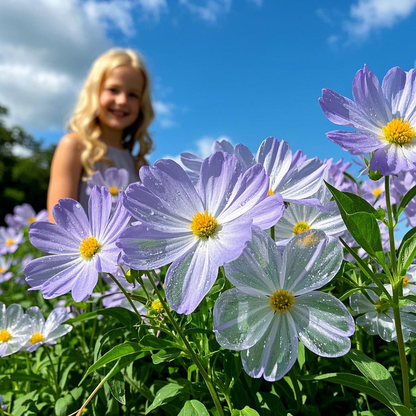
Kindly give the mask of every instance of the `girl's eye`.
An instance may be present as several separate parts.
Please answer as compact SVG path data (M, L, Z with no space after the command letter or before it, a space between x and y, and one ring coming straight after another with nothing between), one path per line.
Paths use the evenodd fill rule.
M139 98L137 94L135 93L130 93L129 96L135 98Z
M109 90L110 92L115 94L118 93L118 89L114 88L108 88L108 92Z

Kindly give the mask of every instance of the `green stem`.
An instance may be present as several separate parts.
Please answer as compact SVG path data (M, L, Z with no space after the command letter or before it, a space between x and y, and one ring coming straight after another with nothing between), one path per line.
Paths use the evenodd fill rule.
M288 374L291 380L295 391L295 395L297 406L297 410L299 413L302 409L302 394L300 390L298 382L295 374L293 368L289 371L289 373Z
M193 350L187 339L171 313L168 306L153 280L152 273L157 277L153 270L145 272L148 277L151 284L164 309L166 314L174 327L176 331L182 340L192 359L195 364L203 377L209 391L214 402L216 408L220 416L224 416L224 412L215 388L210 377L204 368L198 357Z
M391 205L390 193L389 180L389 176L385 176L385 194L388 222L389 241L390 247L390 255L391 267L393 276L393 280L397 278L397 266L396 255L394 235L394 230L395 224L393 224L393 219Z
M51 369L54 381L54 388L53 386L55 400L56 402L59 397L60 393L59 390L59 386L57 374L55 370L54 364L51 356L47 346L44 343L44 350L46 353L49 359L51 365Z
M127 292L124 288L118 281L111 273L107 273L110 277L123 293L128 301L132 307L134 311L138 317L141 322L142 320L142 318L135 305L131 298Z

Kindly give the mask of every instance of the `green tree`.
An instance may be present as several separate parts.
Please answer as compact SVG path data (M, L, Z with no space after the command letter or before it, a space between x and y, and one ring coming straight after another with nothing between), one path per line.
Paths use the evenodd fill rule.
M50 166L55 147L54 145L44 148L42 142L36 140L22 128L18 126L6 127L4 120L8 113L6 107L0 106L0 217L0 223L4 225L4 218L7 213L13 213L13 208L17 205L24 203L28 203L33 206L36 212L46 208L46 203L47 189L49 180ZM29 152L30 156L26 157L17 155L19 154L15 150L21 147Z

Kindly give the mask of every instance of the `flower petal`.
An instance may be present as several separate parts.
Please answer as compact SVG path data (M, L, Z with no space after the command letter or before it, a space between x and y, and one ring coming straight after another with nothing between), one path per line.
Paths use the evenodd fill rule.
M42 333L43 333L44 323L45 325L45 320L41 311L37 306L32 306L34 307L31 307L26 310L26 314L30 317L32 324L33 332L37 332L38 331Z
M90 229L88 219L86 214L80 203L70 198L66 198L64 199L60 199L58 203L53 208L53 217L58 225L69 233L76 240L80 240L90 235Z
M394 144L389 144L375 151L371 159L370 165L370 169L374 171L379 170L382 175L387 175L398 174L403 171L411 171L416 169L416 160L409 159L405 154L402 146ZM416 157L416 152L414 156Z
M372 152L384 146L384 144L380 141L376 135L370 135L359 132L352 132L346 131L337 130L326 133L327 138L335 143L340 145L342 149L354 155L359 155Z
M66 321L70 318L67 310L63 307L58 307L54 309L53 309L49 315L47 319L43 328L45 336L48 336L59 327L62 323Z
M242 363L245 370L251 377L256 378L263 376L265 380L272 382L283 378L290 370L296 361L298 349L298 341L295 326L291 317L289 314L279 313L275 314L271 324L257 344L250 348L241 352Z
M91 192L88 203L89 220L91 225L91 231L92 235L101 243L103 239L103 234L105 229L108 222L111 211L112 205L112 197L109 191L106 187L102 187L94 186Z
M220 295L215 304L213 312L213 330L216 336L217 342L224 348L235 350L243 350L251 347L259 341L270 324L275 313L269 304L269 298L265 296L256 297L251 295L248 295L235 288L225 292Z

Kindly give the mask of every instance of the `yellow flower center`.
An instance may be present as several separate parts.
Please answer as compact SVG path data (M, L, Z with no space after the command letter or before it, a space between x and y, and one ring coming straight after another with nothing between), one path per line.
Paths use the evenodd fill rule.
M376 311L379 313L385 313L389 310L390 306L388 300L383 298L383 299L380 300L380 299L376 301L374 306Z
M403 287L407 286L409 284L409 280L407 276L404 276L402 282Z
M294 235L297 235L310 229L310 227L308 223L304 221L300 221L296 223L293 228Z
M211 236L215 233L218 223L216 219L210 214L205 210L204 213L197 212L193 217L190 228L196 236L200 237L207 238Z
M315 232L311 232L311 233L302 238L299 238L298 242L297 240L297 245L307 247L317 243L319 240L318 234Z
M382 192L383 191L379 188L376 188L378 189L374 189L372 192L372 195L375 196L380 196Z
M0 268L0 273L3 273L7 270L5 268L1 267Z
M270 188L267 195L270 196L274 194L272 189Z
M157 299L153 301L151 307L155 312L155 313L159 315L163 313L164 311L164 309L160 300L158 299Z
M382 129L385 137L388 142L400 145L402 145L409 142L415 137L416 133L415 129L411 126L409 121L397 118L391 121L384 127Z
M91 259L99 250L101 246L98 242L94 236L90 237L87 237L83 239L79 247L79 250L82 258L87 259Z
M10 246L14 244L14 239L10 239L6 240L5 244L7 245L5 246Z
M35 217L31 216L31 218L30 216L28 220L29 224L30 224L34 222L35 222L36 218L35 220Z
M118 194L118 188L116 187L109 187L108 189L111 195L113 196L117 196Z
M6 342L10 340L11 336L10 332L5 329L1 329L0 332L0 342Z
M294 294L282 289L281 289L274 292L270 298L269 302L274 311L281 313L285 313L291 310L294 303L295 305Z
M30 339L30 342L33 344L35 344L44 340L44 336L39 332L38 331L34 333Z

